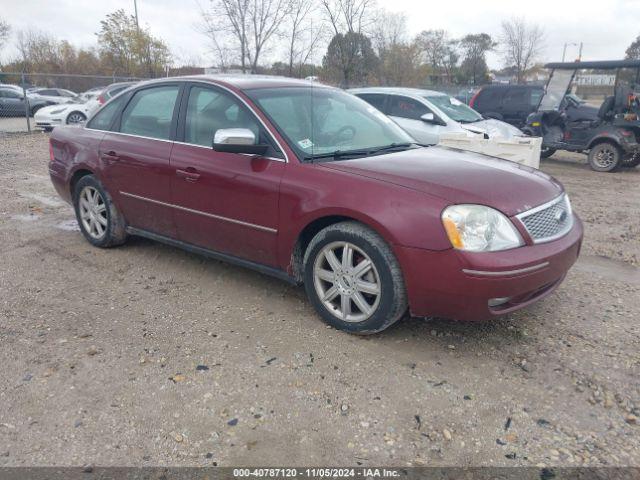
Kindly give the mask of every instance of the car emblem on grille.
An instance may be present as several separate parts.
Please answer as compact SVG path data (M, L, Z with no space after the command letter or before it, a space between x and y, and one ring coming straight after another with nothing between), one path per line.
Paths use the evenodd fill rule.
M554 216L555 221L559 224L561 224L565 221L567 217L567 213L565 210L557 209L556 210Z

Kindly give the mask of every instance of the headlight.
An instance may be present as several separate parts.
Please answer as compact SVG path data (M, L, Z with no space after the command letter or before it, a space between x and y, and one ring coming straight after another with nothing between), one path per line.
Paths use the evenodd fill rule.
M504 215L495 209L481 205L466 204L449 206L442 212L442 222L453 247L460 250L476 252L498 251L514 248L524 244L522 238L510 220Z
M67 108L63 108L59 109L52 110L48 113L53 114L59 114L65 111L66 109Z

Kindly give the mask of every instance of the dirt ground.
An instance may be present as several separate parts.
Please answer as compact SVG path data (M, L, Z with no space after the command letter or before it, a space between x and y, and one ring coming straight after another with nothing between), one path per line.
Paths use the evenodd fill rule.
M71 207L58 199L47 176L47 136L11 134L0 138L0 466L39 465L380 465L391 466L640 465L640 168L609 174L591 172L581 156L558 155L541 167L564 183L587 231L581 257L557 292L528 309L485 324L411 318L374 337L355 337L326 327L314 313L302 290L262 275L138 238L117 249L102 250L91 247L78 232Z

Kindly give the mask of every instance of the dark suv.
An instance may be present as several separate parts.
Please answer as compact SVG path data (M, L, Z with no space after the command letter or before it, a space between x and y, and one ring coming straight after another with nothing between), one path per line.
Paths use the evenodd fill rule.
M536 110L544 91L544 87L540 85L488 85L481 88L471 100L469 106L484 116L504 121L520 128L525 126L528 115ZM596 120L598 109L588 105L577 96L570 94L565 96L563 109L570 120Z

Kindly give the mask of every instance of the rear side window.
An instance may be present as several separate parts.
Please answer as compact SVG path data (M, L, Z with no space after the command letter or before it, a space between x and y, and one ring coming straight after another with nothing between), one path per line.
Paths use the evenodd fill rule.
M125 97L121 97L105 104L88 123L87 128L98 130L109 130L117 114L125 101Z
M143 89L136 92L122 114L120 132L128 134L168 140L170 136L172 118L180 86L174 85L168 85Z
M500 103L501 95L502 97L500 90L495 88L484 88L480 90L473 104L473 108L481 112L498 108Z
M406 97L393 95L389 97L388 115L391 116L416 120L420 120L421 116L427 113L432 113L426 106L416 100Z
M520 105L529 104L530 100L529 97L529 89L517 87L510 87L505 97L503 103L508 106L509 105Z
M384 113L385 99L386 96L382 94L357 94L358 97L364 100L374 107L380 111Z
M52 96L59 96L59 94L57 90L43 90L35 92L41 95Z

